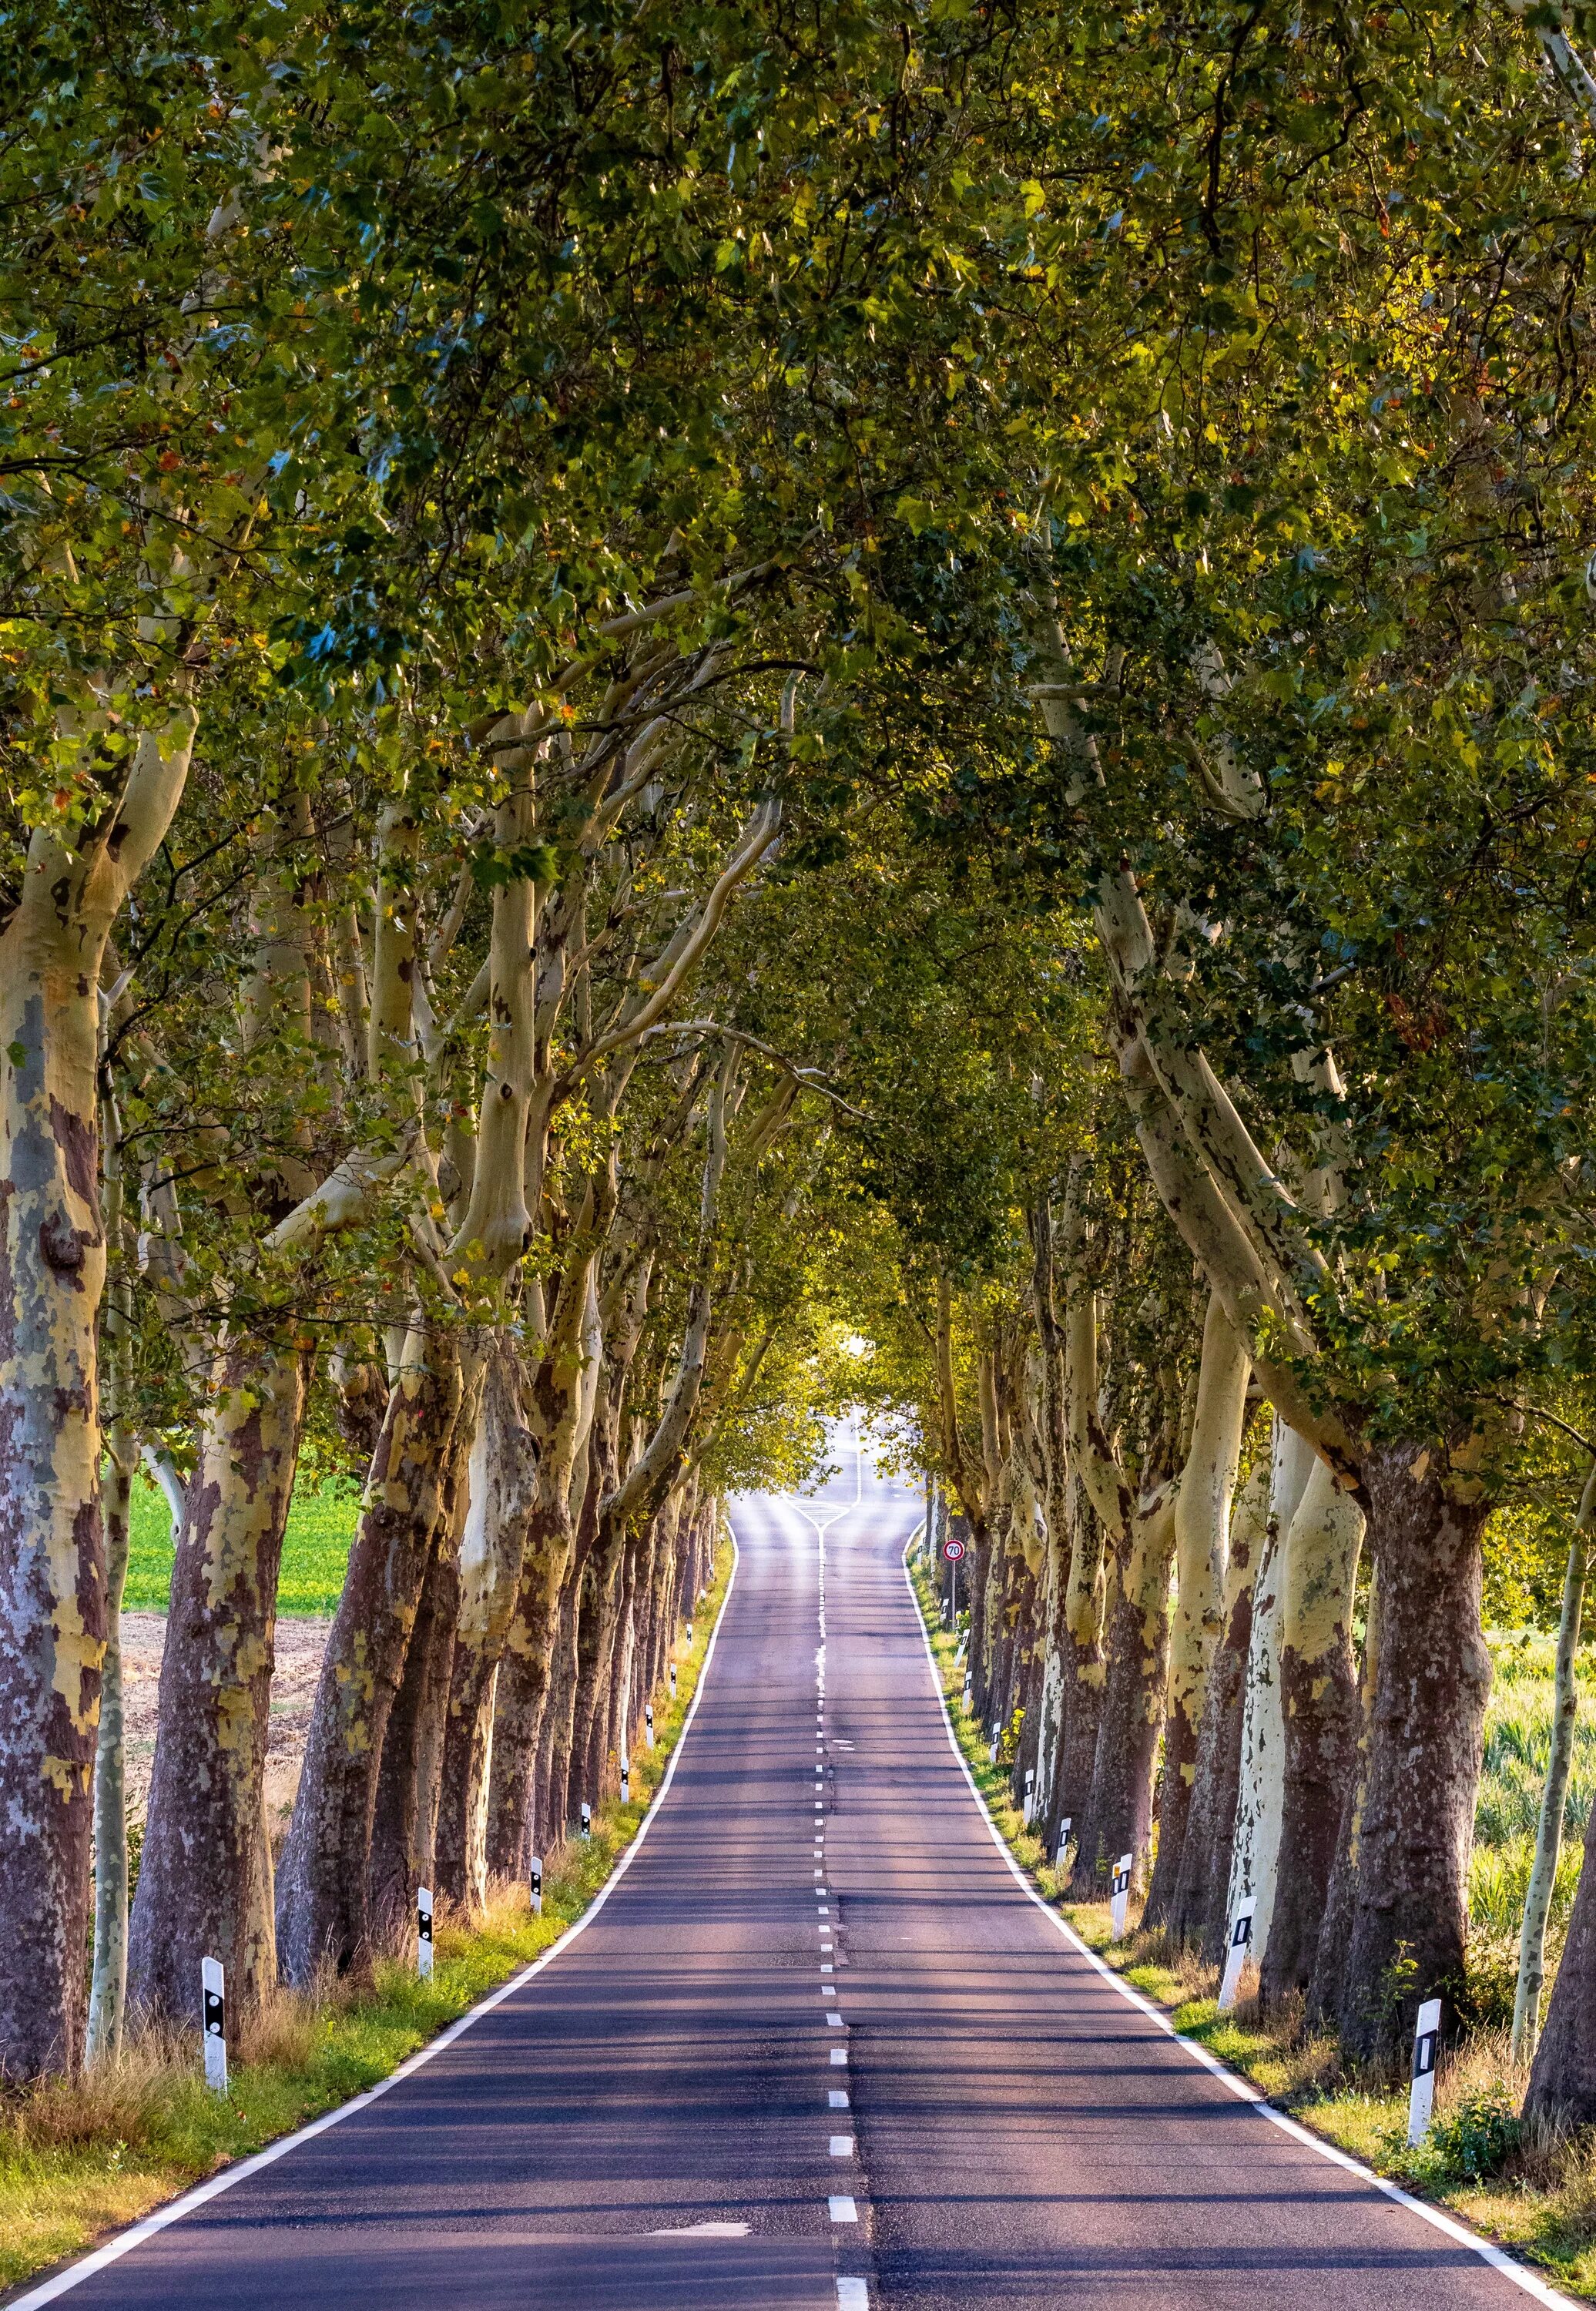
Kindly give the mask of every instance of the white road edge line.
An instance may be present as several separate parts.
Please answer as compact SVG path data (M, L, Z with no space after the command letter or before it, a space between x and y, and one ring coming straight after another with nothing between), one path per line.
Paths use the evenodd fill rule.
M734 1557L720 1612L707 1646L690 1707L664 1775L633 1836L584 1912L548 1949L487 1995L377 2084L160 2208L40 2286L13 2300L9 2311L38 2311L119 2259L149 2238L341 2122L364 2110L446 2049L475 2022L510 1998L564 1952L597 1915L633 1861L670 1787L708 1681L711 1665L740 1562L740 1554L728 1518Z
M1295 2141L1365 2182L1455 2242L1466 2246L1531 2298L1557 2311L1580 2311L1580 2307L1491 2242L1483 2239L1439 2210L1417 2199L1271 2106L1255 2086L1232 2071L1207 2049L1176 2031L1169 2017L1131 1987L1099 1958L1042 1897L1020 1868L986 1805L956 1738L929 1635L909 1569L909 1552L923 1528L922 1522L905 1543L902 1566L916 1626L921 1636L948 1741L998 1851L1023 1891L1067 1941L1121 1995L1237 2097Z

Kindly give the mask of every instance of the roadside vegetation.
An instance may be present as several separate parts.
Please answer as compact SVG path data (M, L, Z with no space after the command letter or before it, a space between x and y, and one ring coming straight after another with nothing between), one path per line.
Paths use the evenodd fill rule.
M1273 2105L1379 2173L1437 2204L1535 2265L1572 2295L1596 2302L1596 2131L1523 2124L1517 2115L1527 2077L1513 2059L1505 2021L1485 2022L1443 2057L1437 2080L1435 2125L1424 2143L1408 2147L1407 2077L1347 2062L1332 2034L1308 2027L1299 2000L1281 2014L1260 2010L1255 1968L1246 1972L1236 2008L1218 2012L1219 1970L1139 1922L1146 1901L1133 1897L1123 1938L1114 1940L1109 1903L1070 1900L1070 1873L1054 1869L1013 1801L1012 1747L991 1762L990 1738L964 1705L961 1640L945 1626L942 1595L925 1554L916 1550L910 1569L955 1736L988 1810L1019 1864L1090 1949L1170 2017L1176 2029L1255 2084ZM1521 1635L1494 1641L1499 1675L1487 1731L1487 1766L1478 1802L1471 1888L1478 1938L1493 1954L1504 1928L1516 1939L1527 1865L1522 1815L1529 1790L1537 1806L1549 1740L1551 1666L1548 1644ZM1582 1741L1581 1803L1588 1808L1596 1769L1596 1734ZM1559 1878L1568 1890L1576 1876L1583 1814ZM1558 1905L1565 1927L1570 1889Z
M222 1963L239 2037L394 1946L424 1884L469 1922L614 1795L705 1579L721 1499L813 1470L840 1402L876 1412L961 1558L972 1705L1086 1909L1128 1853L1146 1962L1197 1985L1251 1902L1260 2000L1288 2061L1384 2091L1433 1998L1458 2077L1510 2032L1499 2087L1524 2159L1596 2115L1596 1836L1583 1640L1596 1503L1596 15L1583 0L1346 12L1328 0L825 10L636 0L394 10L369 0L61 0L0 17L0 2077L78 2080L152 2028L192 2029L205 1959ZM137 1696L142 1824L130 1840L121 1609L168 1606L155 1724ZM291 1820L274 1847L265 1801L275 1705L306 1730ZM279 1662L289 1613L319 1618L310 1696Z
M711 1592L695 1618L693 1644L675 1645L678 1694L658 1710L656 1747L633 1759L631 1803L607 1798L595 1814L590 1839L569 1841L545 1868L542 1915L533 1915L526 1887L495 1882L484 1906L468 1916L442 1905L436 1914L433 1976L422 1980L410 1945L341 1981L325 1977L303 1993L282 1987L249 2019L230 2054L228 2095L221 2098L205 2089L196 2030L158 2022L131 2032L115 2059L74 2081L55 2078L0 2092L0 2289L17 2287L220 2169L375 2084L503 1981L557 1941L606 1882L638 1829L678 1742L722 1606L733 1561L729 1541L718 1548Z

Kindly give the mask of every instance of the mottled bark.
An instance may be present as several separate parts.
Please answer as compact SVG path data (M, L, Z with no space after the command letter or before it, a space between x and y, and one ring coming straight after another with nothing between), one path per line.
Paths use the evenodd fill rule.
M446 1503L426 1569L399 1685L384 1731L367 1859L368 1933L373 1947L392 1947L409 1933L418 1889L432 1883L436 1811L440 1782L440 1756L455 1638L454 1620L458 1599L458 1523L465 1504L457 1478L446 1483Z
M1333 2029L1337 2024L1354 1919L1357 1858L1374 1723L1379 1655L1379 1576L1377 1565L1372 1572L1367 1592L1365 1636L1358 1688L1357 1734L1352 1774L1338 1835L1336 1853L1309 1992L1308 2014L1314 2024Z
M990 1640L994 1617L990 1594L993 1581L995 1551L992 1535L984 1520L971 1518L968 1552L959 1566L960 1576L968 1580L968 1639L966 1664L971 1681L972 1711L980 1723L989 1724L995 1713L990 1678Z
M98 985L109 930L127 891L169 827L186 778L196 723L187 707L137 743L122 796L70 854L45 830L32 835L16 904L0 938L0 1798L8 1930L0 1941L0 2071L15 2078L77 2066L83 2047L94 1764L105 1632L105 1576L96 1368L98 1317L107 1264L98 1193Z
M1168 1665L1169 1584L1174 1542L1173 1487L1165 1486L1139 1504L1125 1539L1112 1555L1105 1644L1106 1670L1090 1797L1086 1811L1074 1881L1085 1892L1096 1888L1096 1862L1130 1851L1143 1879L1151 1836L1154 1771Z
M548 1696L562 1590L571 1558L572 1537L568 1513L557 1504L548 1513L536 1513L528 1536L518 1600L507 1631L496 1688L489 1792L488 1866L495 1875L522 1879L535 1850L536 1771Z
M160 1689L156 1751L130 1936L129 1994L134 2009L192 2021L200 2014L199 1961L207 1954L222 1960L231 2011L245 2020L277 1981L271 1848L264 1801L280 1558L304 1423L312 1352L293 1345L275 1355L254 1345L226 1349L215 1365L176 1553Z
M458 1554L458 1602L443 1745L435 1849L434 1888L457 1903L480 1909L487 1892L487 1815L496 1687L503 1649L517 1604L536 1478L536 1449L524 1424L508 1357L502 1351L490 1364L469 1469L469 1498Z
M1284 1740L1279 1864L1271 1926L1260 1956L1260 1992L1267 2003L1307 1988L1313 1970L1333 1862L1357 1746L1358 1714L1351 1625L1353 1596L1364 1525L1363 1512L1317 1459L1289 1530L1284 1571L1280 1672Z
M1208 1962L1217 1963L1229 1926L1226 1913L1241 1770L1243 1701L1252 1636L1254 1577L1267 1528L1270 1469L1267 1456L1260 1460L1235 1503L1230 1523L1222 1630L1209 1669L1179 1877L1169 1919L1170 1930L1182 1940L1197 1946Z
M1172 1636L1157 1853L1143 1922L1151 1926L1169 1923L1179 1881L1211 1660L1222 1627L1226 1539L1238 1464L1251 1365L1247 1353L1216 1295L1210 1295L1205 1323L1193 1431L1174 1508L1177 1601Z
M1061 1821L1068 1816L1078 1850L1089 1809L1106 1670L1103 1645L1108 1580L1102 1524L1082 1479L1073 1473L1068 1486L1070 1548L1060 1661L1061 1726L1058 1768L1047 1829L1049 1852L1055 1851Z
M1228 1918L1244 1896L1256 1901L1253 1950L1260 1958L1267 1944L1276 1889L1284 1766L1284 1729L1279 1676L1286 1541L1315 1459L1310 1444L1276 1413L1273 1425L1269 1522L1254 1581L1251 1640L1243 1709L1241 1769L1230 1882L1225 1904Z
M585 1559L578 1604L575 1680L570 1752L570 1776L566 1796L567 1819L576 1820L583 1799L596 1806L601 1795L600 1764L596 1747L596 1729L603 1723L602 1704L616 1616L619 1576L627 1536L613 1516L601 1513L595 1542Z
M1417 2005L1432 1995L1456 2001L1464 1983L1468 1866L1490 1678L1489 1656L1480 1629L1481 1534L1488 1506L1461 1480L1449 1489L1431 1467L1431 1456L1408 1445L1374 1449L1364 1459L1364 1493L1380 1591L1380 1635L1374 1722L1360 1830L1348 1866L1353 1873L1351 1931L1339 2004L1341 2036L1354 2055L1399 2059L1411 2043Z
M571 1810L571 1735L577 1679L577 1614L581 1575L581 1545L580 1533L562 1585L548 1695L539 1741L533 1835L537 1848L546 1854L564 1843Z
M481 1351L471 1349L467 1372L457 1339L416 1329L407 1338L387 1411L316 1696L298 1798L283 1859L277 1905L279 1961L288 1981L305 1987L325 1962L344 1971L363 1961L368 1945L367 1873L378 1775L388 1721L404 1671L422 1588L441 1513L450 1445L464 1399L475 1398Z

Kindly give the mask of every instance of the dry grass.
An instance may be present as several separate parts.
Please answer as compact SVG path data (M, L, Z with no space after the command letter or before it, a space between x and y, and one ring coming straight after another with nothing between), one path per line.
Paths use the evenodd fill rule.
M1262 2010L1255 1970L1244 1973L1236 2008L1221 2017L1217 2009L1217 1971L1140 1923L1140 1906L1133 1901L1126 1936L1114 1943L1107 1901L1066 1905L1065 1914L1081 1938L1134 1987L1168 2010L1177 2029L1252 2080L1272 2102L1377 2171L1437 2202L1553 2276L1571 2294L1596 2302L1596 2128L1577 2132L1516 2121L1528 2078L1512 2063L1506 2028L1478 2028L1444 2059L1437 2079L1435 2124L1427 2142L1410 2150L1406 2142L1408 2089L1405 2075L1351 2066L1331 2036L1309 2029L1300 1999ZM1515 1955L1518 1916L1549 1730L1549 1645L1492 1640L1497 1667L1470 1888L1474 1932L1470 1987L1478 2012L1503 2009L1501 1951ZM913 1572L956 1735L995 1823L1046 1899L1067 1905L1067 1888L1011 1808L1007 1776L990 1764L985 1735L962 1711L959 1672L917 1565ZM1557 1949L1578 1866L1577 1826L1596 1789L1596 1716L1582 1723L1581 1781L1559 1876L1552 1941Z
M198 2033L153 2024L130 2033L119 2054L76 2080L49 2079L11 2089L0 2100L0 2157L47 2150L71 2150L107 2140L130 2144L143 2140L152 2109L177 2074L193 2073Z
M229 2093L217 2097L203 2084L197 2029L163 2026L131 2031L119 2057L75 2080L56 2080L0 2090L0 2296L221 2167L369 2088L555 1940L585 1908L635 1833L684 1726L723 1598L731 1560L724 1548L691 1653L676 1648L683 1672L678 1700L658 1713L658 1749L633 1760L633 1802L599 1807L589 1840L567 1844L545 1869L543 1916L532 1916L525 1887L496 1882L484 1909L467 1917L440 1903L436 1913L433 1978L419 1980L408 1932L348 1977L322 1976L304 1996L279 1989L239 2029L230 2046Z

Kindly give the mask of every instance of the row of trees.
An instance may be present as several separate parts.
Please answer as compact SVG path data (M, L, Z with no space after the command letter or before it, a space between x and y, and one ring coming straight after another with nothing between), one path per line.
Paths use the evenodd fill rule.
M83 2037L92 1778L132 1469L164 1453L187 1484L130 1976L140 2006L185 2006L200 1943L222 1951L240 1993L363 1961L428 1859L467 1902L596 1792L650 1677L711 1495L802 1459L790 1420L834 1385L830 1326L876 1344L858 1382L905 1411L973 1533L975 1698L1009 1717L1089 1876L1100 1848L1148 1852L1154 1752L1165 1753L1154 1910L1210 1938L1238 1871L1260 1892L1266 1974L1377 2053L1465 1972L1463 1885L1488 1669L1479 1623L1487 1552L1556 1591L1590 1435L1592 556L1587 29L1579 9L1348 17L1339 6L850 10L153 5L112 28L65 0L38 34L5 28L3 704L7 796L0 1072L5 1323L0 1329L0 1810L19 1930L0 1956L0 2060L22 2071L74 2061ZM292 1825L275 1872L258 1801L281 1533L298 1467L359 1469L363 1504ZM1579 1909L1540 2050L1537 2097L1596 2111L1596 1982ZM114 1824L100 1839L101 2013L116 2011Z

